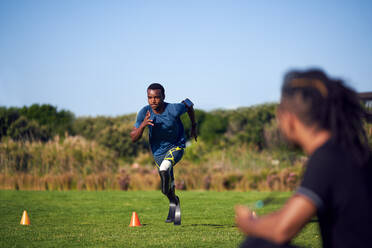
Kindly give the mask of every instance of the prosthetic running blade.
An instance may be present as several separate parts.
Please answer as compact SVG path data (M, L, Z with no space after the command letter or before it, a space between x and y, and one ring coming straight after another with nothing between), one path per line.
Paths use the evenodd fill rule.
M176 203L175 210L174 221L174 225L181 225L181 216L180 201L177 195L176 197Z

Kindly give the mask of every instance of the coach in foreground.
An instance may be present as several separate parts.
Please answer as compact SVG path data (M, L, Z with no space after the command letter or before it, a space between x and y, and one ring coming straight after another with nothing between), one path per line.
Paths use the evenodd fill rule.
M355 92L344 85L342 81L330 78L323 72L319 70L310 70L305 72L294 71L290 72L285 76L280 104L277 111L277 115L280 129L288 140L300 146L309 156L301 184L297 191L280 210L268 215L257 218L253 217L251 212L248 208L241 206L236 206L236 221L239 228L243 233L249 236L241 247L292 247L287 243L317 214L322 238L323 247L372 247L371 229L372 221L372 165L371 154L363 124L363 119L366 115Z

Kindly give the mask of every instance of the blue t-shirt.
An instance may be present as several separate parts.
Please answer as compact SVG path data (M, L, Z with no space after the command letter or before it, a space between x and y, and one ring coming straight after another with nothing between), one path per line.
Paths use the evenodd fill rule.
M148 126L149 130L149 140L152 152L154 156L158 156L163 155L172 148L177 146L185 148L185 142L186 142L183 125L179 117L187 111L185 104L181 103L172 104L164 102L165 108L162 114L155 114L150 106L148 105L142 108L137 115L137 119L134 126L138 129L141 124L146 116L147 111L150 111L150 119L153 120L154 126Z

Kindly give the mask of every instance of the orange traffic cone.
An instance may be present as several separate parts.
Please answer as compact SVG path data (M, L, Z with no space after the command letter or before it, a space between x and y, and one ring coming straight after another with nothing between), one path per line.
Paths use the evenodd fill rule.
M26 210L24 210L21 220L20 224L23 225L30 225L30 220L29 218Z
M131 227L140 226L141 226L141 224L139 220L138 216L136 212L133 212L132 215L131 221L129 226Z

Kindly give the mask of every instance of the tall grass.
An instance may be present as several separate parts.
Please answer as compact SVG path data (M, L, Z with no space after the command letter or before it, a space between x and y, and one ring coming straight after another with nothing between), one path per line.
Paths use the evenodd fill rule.
M37 142L5 140L0 144L0 189L39 190L151 190L160 188L157 170L153 165L150 153L143 153L138 156L133 164L126 164L112 151L99 145L93 141L89 141L81 137L66 136L63 140L57 137L47 143ZM268 151L257 151L248 146L237 146L215 151L202 141L191 145L187 148L184 158L175 168L177 188L183 190L194 189L217 190L215 191L234 190L242 191L249 190L290 190L294 188L300 176L303 163L301 156L297 156L295 160L288 160L280 152Z

